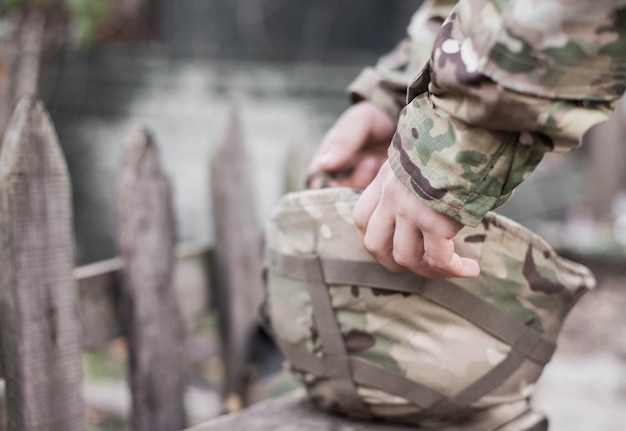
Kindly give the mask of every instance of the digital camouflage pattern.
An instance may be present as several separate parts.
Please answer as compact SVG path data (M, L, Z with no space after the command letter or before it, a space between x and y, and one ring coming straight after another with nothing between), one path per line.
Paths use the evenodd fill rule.
M512 346L466 319L417 293L395 292L348 283L328 286L332 306L349 355L424 385L448 397L454 397L512 355ZM474 279L454 279L444 282L415 276L415 285L433 285L438 289L460 288L518 321L549 342L555 342L566 315L582 294L594 286L594 279L586 268L560 258L542 239L515 223L490 212L478 226L464 228L455 239L455 248L462 255L476 259L481 267L481 275ZM266 231L267 249L292 256L318 256L323 259L370 262L381 267L362 246L351 213L359 194L350 189L336 188L295 193L283 198L274 211ZM307 283L282 274L270 266L267 274L265 314L279 345L303 350L321 357L324 349L315 318ZM465 419L466 426L457 429L488 431L487 422L500 424L520 414L519 408L528 409L527 402L544 365L526 357L490 391L471 403L471 407L496 412L498 417L482 412L482 419ZM374 417L425 424L437 424L449 417L414 417L422 409L406 399L375 387L357 385L358 394ZM313 400L326 409L340 409L330 379L303 372L302 378ZM293 363L293 368L299 371L299 363Z
M382 60L373 71L367 71L349 87L355 99L369 99L391 114L398 113L403 105L398 97L402 79L418 75L409 84L405 110L399 117L397 134L388 153L395 173L412 192L428 206L467 225L476 226L485 214L506 201L517 185L530 175L547 151L567 151L578 146L582 135L591 127L608 119L616 99L623 94L626 83L626 0L605 0L591 2L584 0L461 0L448 16L435 37L430 25L411 32L403 50L396 50L391 56L396 62ZM412 22L434 24L452 2L426 2ZM427 46L432 47L430 61L420 72ZM388 100L398 101L391 110Z

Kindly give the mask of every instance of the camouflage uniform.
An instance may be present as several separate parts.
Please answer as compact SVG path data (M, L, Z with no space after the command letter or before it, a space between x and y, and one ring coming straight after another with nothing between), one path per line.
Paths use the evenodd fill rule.
M626 0L460 0L456 6L450 1L426 1L409 26L409 38L373 69L366 69L350 88L355 99L368 98L394 117L399 116L397 132L389 151L389 159L394 172L411 191L428 206L467 225L476 226L487 212L505 202L516 187L531 173L547 151L566 151L578 146L583 133L592 126L608 119L616 99L623 93L626 80ZM403 86L416 75L409 85L407 100L402 100ZM429 63L417 74L426 57L430 55ZM437 34L437 24L443 25Z
M272 216L267 231L267 294L264 312L280 346L295 371L299 373L313 400L324 408L366 418L394 420L450 431L534 431L547 429L547 421L528 407L534 384L551 355L564 318L582 294L595 285L588 269L558 257L542 239L515 223L489 211L508 199L517 185L531 173L547 151L564 151L576 147L586 129L609 118L615 100L623 93L626 76L626 0L460 0L427 0L411 21L408 38L373 68L366 69L349 88L354 99L369 99L399 122L388 156L394 172L418 199L438 212L449 215L467 226L454 239L456 251L479 262L482 274L474 279L432 280L412 274L389 273L363 249L350 212L359 195L348 189L309 191L285 196Z

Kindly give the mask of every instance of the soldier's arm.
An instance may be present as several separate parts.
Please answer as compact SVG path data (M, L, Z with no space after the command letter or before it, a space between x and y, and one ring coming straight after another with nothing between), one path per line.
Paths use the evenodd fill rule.
M395 174L423 204L466 225L477 225L487 212L506 201L516 186L530 174L547 151L564 151L578 146L582 134L592 126L609 118L614 100L623 94L626 76L626 0L585 1L543 0L539 3L522 0L461 0L438 34L429 67L411 86L409 96L411 100L400 116L397 131L389 151L390 163Z
M547 151L564 151L577 146L583 133L592 126L608 119L614 101L623 93L626 77L626 0L603 0L595 2L584 0L461 0L438 33L429 67L410 86L409 103L400 115L397 130L389 150L389 160L355 206L354 216L366 248L389 270L410 270L429 277L472 277L478 274L477 264L456 254L451 239L462 226L478 224L487 212L506 201L516 187L531 173ZM406 198L407 189L416 199Z

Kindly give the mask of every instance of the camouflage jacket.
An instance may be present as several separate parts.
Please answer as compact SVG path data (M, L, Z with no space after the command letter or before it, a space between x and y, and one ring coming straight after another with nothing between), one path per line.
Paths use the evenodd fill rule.
M394 172L413 193L430 207L467 225L476 226L487 212L505 202L516 188L534 169L547 151L566 151L578 146L583 133L594 125L607 120L612 112L615 100L623 94L626 83L626 0L459 0L426 0L414 17L408 30L409 37L373 68L367 69L349 86L354 99L369 99L399 121L397 131L389 150L389 159Z

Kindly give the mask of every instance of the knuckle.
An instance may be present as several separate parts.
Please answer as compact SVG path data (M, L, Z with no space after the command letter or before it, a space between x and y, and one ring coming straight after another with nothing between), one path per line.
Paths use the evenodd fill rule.
M445 269L446 265L446 261L445 263L441 258L434 256L426 256L425 255L424 260L429 267L436 269Z
M396 216L400 218L407 219L409 219L411 215L411 212L403 205L399 205L396 210Z
M366 236L363 241L363 247L371 254L375 257L379 257L381 254L377 244L372 239L367 236Z
M409 267L413 264L413 260L410 254L405 252L406 251L394 249L393 252L392 257L393 255L393 260L399 265L405 267Z
M405 270L404 267L396 265L388 264L383 264L386 268L388 270L391 272L396 273L401 273L406 272L406 268Z

